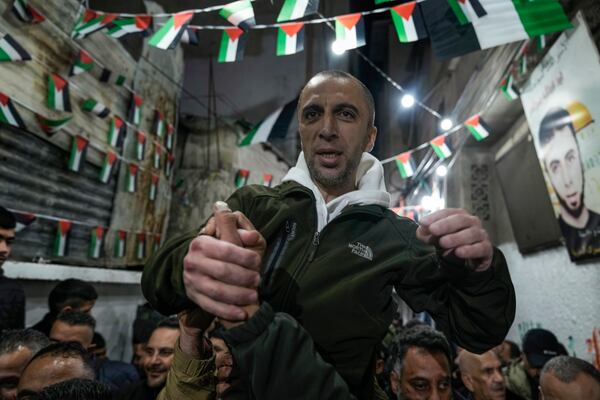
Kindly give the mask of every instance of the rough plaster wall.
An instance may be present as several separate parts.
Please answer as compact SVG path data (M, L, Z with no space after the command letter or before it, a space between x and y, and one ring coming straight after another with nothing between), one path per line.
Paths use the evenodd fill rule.
M99 297L92 311L92 316L98 321L96 330L104 336L106 340L109 359L129 362L132 354L131 348L132 324L135 317L137 305L145 302L141 293L141 287L137 285L128 285L101 283L93 283ZM48 310L47 299L49 293L56 284L56 281L41 281L19 280L25 291L27 301L26 306L26 326L30 326L38 322Z

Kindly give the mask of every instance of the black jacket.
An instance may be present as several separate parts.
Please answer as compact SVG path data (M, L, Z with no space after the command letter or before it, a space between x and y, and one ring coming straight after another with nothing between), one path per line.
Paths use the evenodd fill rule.
M17 280L5 277L2 269L0 267L0 332L9 329L23 329L25 321L25 294L23 289Z

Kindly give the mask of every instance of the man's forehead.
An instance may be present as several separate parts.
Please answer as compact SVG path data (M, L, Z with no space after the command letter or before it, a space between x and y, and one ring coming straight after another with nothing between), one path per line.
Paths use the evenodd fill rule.
M349 78L341 77L326 77L318 76L311 79L305 87L302 93L301 103L303 106L309 103L325 99L334 99L351 103L358 103L362 101L366 106L366 101L359 83Z
M15 230L14 228L8 229L4 228L0 228L0 237L7 238L11 238L15 236Z

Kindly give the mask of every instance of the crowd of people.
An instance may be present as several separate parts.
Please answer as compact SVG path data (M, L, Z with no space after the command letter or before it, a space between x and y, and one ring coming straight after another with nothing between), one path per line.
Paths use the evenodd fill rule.
M141 285L148 303L140 307L133 325L132 362L110 360L106 355L111 339L100 336L92 316L97 294L92 285L72 278L61 282L49 294L49 313L33 327L24 330L24 294L16 282L0 276L0 331L0 397L10 399L260 399L525 399L595 400L600 398L600 374L590 363L569 356L552 332L533 328L523 338L522 347L505 340L515 315L515 293L502 251L493 247L480 219L461 209L444 209L425 216L417 224L390 211L390 196L385 188L382 164L370 154L376 139L374 100L367 88L353 76L339 71L325 71L312 78L302 91L298 103L298 122L303 151L281 184L274 188L252 185L237 190L226 202L216 202L210 219L196 231L169 239L145 265ZM15 237L13 216L2 208L0 215L0 262L6 260ZM416 312L431 315L435 328L418 321L401 322L395 315L394 291Z

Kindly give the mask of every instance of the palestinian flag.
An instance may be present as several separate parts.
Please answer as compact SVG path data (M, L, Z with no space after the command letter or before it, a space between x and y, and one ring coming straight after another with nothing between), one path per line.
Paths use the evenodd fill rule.
M153 253L157 251L160 247L161 243L161 234L156 234L154 235L153 244Z
M5 94L0 92L0 121L5 123L16 127L22 129L27 129L22 119L13 104L12 100Z
M8 34L0 34L0 62L5 61L11 62L12 61L26 61L31 60L30 54Z
M262 143L270 141L272 139L281 139L287 137L288 129L295 113L298 99L297 98L278 109L253 128L246 135L238 145L241 147L257 143Z
M104 118L110 114L110 110L103 104L91 98L88 98L83 102L81 107L83 111L87 112L92 113L101 118Z
M451 151L445 142L446 136L440 135L435 138L429 142L431 147L439 158L443 160L451 156L452 152Z
M68 163L68 169L75 172L79 172L81 170L81 166L84 160L85 160L86 152L89 142L90 141L86 138L78 135L73 138L70 155Z
M397 1L395 0L374 0L374 2L376 5L383 4L388 2Z
M52 255L58 257L65 257L66 253L68 241L68 235L72 225L71 221L61 219L58 221L56 234L55 239L53 244Z
M528 55L524 54L520 57L519 62L519 75L523 75L527 74L528 69L527 60L527 56Z
M125 123L119 116L114 116L110 122L108 134L107 139L108 144L112 147L117 147L121 145L120 140L124 131L126 127Z
M159 111L160 110L155 110L155 114L153 126L153 130L155 135L160 138L163 136L165 127L164 116L163 112Z
M105 232L105 229L101 226L97 226L91 230L89 251L88 254L90 258L100 258L101 251Z
M144 232L140 232L135 236L137 237L136 244L136 257L137 259L141 260L145 258L146 236Z
M99 80L101 82L114 84L118 86L122 86L124 85L126 81L126 77L122 75L118 74L114 74L111 70L107 68L103 68Z
M136 125L139 125L141 121L141 108L143 103L143 99L138 95L132 92L131 102L130 100L129 118L130 122Z
M412 151L408 151L398 155L395 159L396 165L400 173L401 177L405 179L413 176L415 169L415 165L414 160L412 156Z
M36 118L38 121L39 125L43 132L50 136L57 132L66 126L72 120L72 116L64 118L56 119L50 119L36 113Z
M82 39L89 35L106 27L114 21L115 21L118 16L117 14L110 14L97 12L90 9L84 9L80 15L72 32L71 36L76 39Z
M107 35L115 38L119 38L132 33L138 33L147 34L152 23L152 16L144 15L146 16L124 17L120 17L116 19L108 26Z
M23 22L28 23L37 24L43 22L46 18L30 5L28 0L14 0L12 10L14 14L17 18Z
M298 23L281 24L278 29L277 44L277 56L291 55L303 51L304 47L304 25L303 21Z
M366 45L364 23L361 13L354 13L341 16L335 17L336 25L336 40L344 44L344 49L352 49Z
M390 9L391 16L400 42L404 43L417 41L427 37L427 33L420 8L415 0L407 3L401 4L391 8Z
M545 34L564 30L572 27L558 0L519 1L515 0L479 0L487 14L484 18L477 19L466 25L461 25L454 15L448 0L428 0L420 3L420 5L437 58L446 59L466 54L470 52L493 47L512 42L519 41Z
M226 5L226 6L222 8L219 14L224 18L228 20L231 24L236 26L245 31L252 28L256 23L254 15L254 12L251 1L247 0L242 0L240 1L235 1Z
M174 154L172 152L168 152L167 154L167 158L165 164L165 173L166 177L170 177L171 174L173 169L173 166L175 158Z
M501 85L500 89L505 96L509 101L512 101L518 98L519 98L519 93L515 85L514 84L514 79L511 73L510 75L509 73L508 77L503 80L500 85Z
M158 188L159 178L159 174L153 173L151 175L151 179L149 193L149 200L154 201L156 198Z
M491 130L479 115L475 115L464 122L464 124L473 136L477 141L481 141L489 136Z
M136 134L136 156L137 160L142 161L144 160L145 154L145 147L146 135L145 133L141 131L137 131Z
M285 0L276 22L282 22L302 18L308 15L314 14L318 12L319 0Z
M125 257L126 253L126 249L127 233L125 230L118 230L116 233L115 237L114 250L114 257L116 258L120 258Z
M100 174L100 181L105 184L109 182L115 165L118 158L117 153L111 150L106 153L101 169Z
M131 193L135 193L137 188L137 177L139 169L138 165L134 163L130 163L128 166L127 175L126 186L127 184L127 192Z
M161 160L162 154L162 147L159 142L155 141L154 142L154 148L153 167L156 169L160 169Z
M482 5L479 0L447 0L454 14L461 25L465 25L484 17L487 13Z
M250 171L246 169L239 169L237 173L235 179L235 184L236 188L239 188L246 185L247 184Z
M70 69L69 76L77 75L92 69L94 65L94 61L89 54L85 50L80 50L77 57L74 62Z
M188 27L183 33L180 41L183 43L193 45L197 47L199 43L197 30L196 28Z
M173 15L149 40L149 44L164 50L175 48L184 33L194 14L193 12L181 12Z
M15 211L11 211L13 214L15 218L16 222L15 232L18 232L17 233L22 231L32 224L37 218L35 214Z
M242 29L236 28L228 28L223 30L220 46L218 57L218 63L241 61L243 57L246 39L247 38Z
M48 107L55 110L62 111L71 112L70 98L68 81L64 79L57 74L54 73L49 75L48 80Z
M273 176L272 174L265 174L267 173L263 174L263 179L262 183L264 186L271 187Z
M171 150L173 149L174 137L174 128L173 124L167 122L166 146L167 150Z

